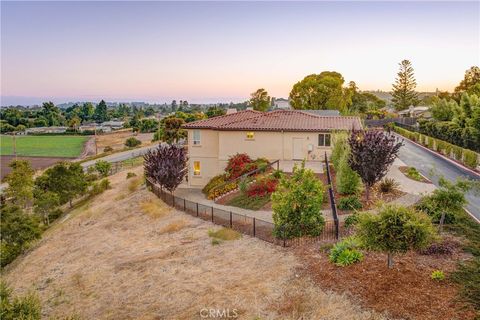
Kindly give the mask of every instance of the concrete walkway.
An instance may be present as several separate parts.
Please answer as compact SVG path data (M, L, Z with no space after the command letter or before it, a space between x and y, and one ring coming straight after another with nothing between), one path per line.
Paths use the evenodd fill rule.
M273 223L272 215L272 211L268 211L260 210L256 211L218 204L211 200L207 199L200 189L193 188L189 188L185 186L179 186L174 193L175 196L186 199L186 200L209 206L227 211L231 211L238 214L245 215L250 217L254 217L259 219Z
M437 188L434 184L430 183L421 182L413 180L404 175L399 169L398 167L407 166L403 161L398 158L397 157L388 172L386 176L388 178L392 178L400 184L399 188L401 191L416 195L422 195L429 194Z

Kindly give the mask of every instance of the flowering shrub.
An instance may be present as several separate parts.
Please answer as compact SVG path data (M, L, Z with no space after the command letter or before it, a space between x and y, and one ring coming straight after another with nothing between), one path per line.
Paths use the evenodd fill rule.
M256 165L254 164L252 159L245 153L241 154L237 153L237 154L229 158L227 166L225 170L227 173L230 179L234 179L248 172L256 169Z
M276 187L278 183L278 180L269 178L265 178L256 181L249 186L246 193L250 197L262 197L267 195L270 194L276 190Z

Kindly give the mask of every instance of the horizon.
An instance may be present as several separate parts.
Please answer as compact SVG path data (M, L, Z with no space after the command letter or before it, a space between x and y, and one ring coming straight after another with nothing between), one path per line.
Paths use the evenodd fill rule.
M309 74L336 70L344 76L345 84L353 80L362 91L390 91L401 60L409 59L414 66L419 92L450 91L460 82L469 67L480 64L480 3L476 2L300 2L178 2L1 2L2 66L1 105L35 105L49 100L57 104L78 101L141 101L160 104L182 99L194 103L243 102L258 88L265 88L271 96L287 98L293 85Z

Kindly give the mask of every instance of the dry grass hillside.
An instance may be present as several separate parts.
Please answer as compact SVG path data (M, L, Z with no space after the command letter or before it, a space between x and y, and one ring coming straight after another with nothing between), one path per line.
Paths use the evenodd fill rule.
M42 300L44 318L77 314L82 319L199 319L201 309L229 309L232 316L234 308L238 319L300 319L378 319L383 317L360 308L345 296L321 291L308 277L297 275L295 271L299 265L297 258L290 252L256 239L245 236L235 240L214 240L209 236L225 234L227 238L236 238L227 232L213 232L222 228L170 209L157 199L133 178L126 181L126 171L111 176L112 188L83 206L76 209L61 222L52 227L34 249L16 261L6 271L4 277L17 293L23 293L33 289ZM143 170L137 167L136 172L139 176Z

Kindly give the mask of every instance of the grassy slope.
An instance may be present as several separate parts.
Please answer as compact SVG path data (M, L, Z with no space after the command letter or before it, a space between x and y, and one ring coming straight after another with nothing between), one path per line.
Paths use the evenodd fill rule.
M228 205L246 209L253 210L259 210L264 206L270 201L270 195L262 197L249 197L245 195L242 194L230 200L227 204Z
M17 155L22 156L35 156L58 157L76 157L80 155L83 149L83 145L88 139L88 137L82 136L22 136L16 138L16 145ZM13 155L13 138L10 136L2 136L0 138L0 155Z

